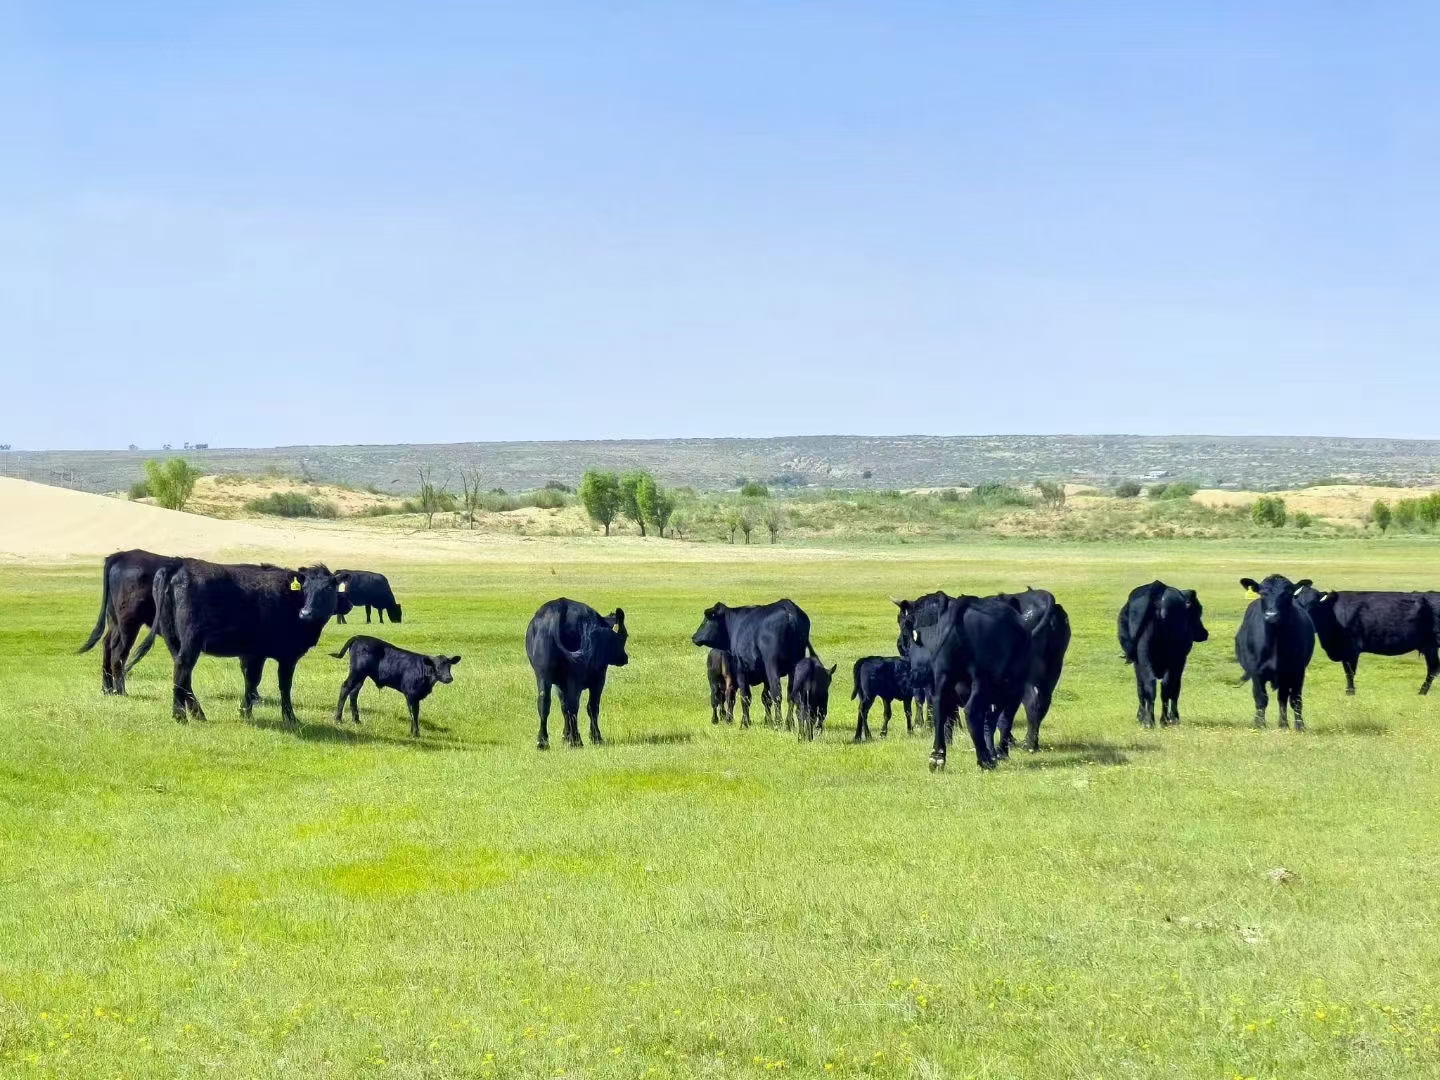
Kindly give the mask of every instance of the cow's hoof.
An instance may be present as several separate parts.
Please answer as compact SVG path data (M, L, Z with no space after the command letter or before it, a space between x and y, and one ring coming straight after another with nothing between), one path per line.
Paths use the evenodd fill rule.
M1297 721L1294 726L1295 732L1300 733L1304 732L1306 730L1305 723Z
M997 765L995 760L978 762L979 768L983 771L991 771L996 769Z
M1354 688L1347 688L1345 692L1347 696L1354 696L1356 692ZM1423 688L1420 692L1421 694L1425 694L1426 692Z
M548 740L543 740L541 741L537 741L537 751L547 751L549 748Z

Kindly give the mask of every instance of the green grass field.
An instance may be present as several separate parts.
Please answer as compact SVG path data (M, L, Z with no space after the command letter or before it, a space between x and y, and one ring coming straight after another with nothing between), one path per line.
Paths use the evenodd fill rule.
M881 1077L1408 1077L1440 1074L1440 828L1440 696L1419 699L1420 659L1364 660L1356 698L1344 698L1341 671L1317 653L1306 695L1308 732L1255 731L1230 644L1245 599L1236 579L1279 570L1332 587L1436 586L1435 546L1424 542L1077 545L1012 543L783 561L388 567L408 619L382 635L410 648L463 653L456 680L425 703L423 739L412 744L402 698L366 689L361 729L329 720L345 665L317 649L300 664L298 735L280 727L272 664L253 725L238 719L239 669L233 660L202 660L195 687L212 720L181 727L169 719L169 661L161 647L134 672L128 701L99 695L98 653L75 657L99 607L99 566L0 569L0 1075L23 1077L619 1077L855 1073ZM928 773L926 736L851 746L850 663L894 648L893 594L1024 587L1050 586L1069 608L1076 635L1040 755L1021 755L984 776L961 741L945 774ZM841 665L826 736L807 746L777 731L710 726L703 654L688 643L706 603L766 601L782 594L808 609L820 655ZM603 715L607 746L536 751L533 686L521 639L534 607L557 594L627 609L632 664L612 673ZM1213 639L1192 656L1180 729L1143 733L1135 726L1133 682L1114 641L1114 615L1130 586L1158 576L1200 589ZM362 623L326 629L329 652Z

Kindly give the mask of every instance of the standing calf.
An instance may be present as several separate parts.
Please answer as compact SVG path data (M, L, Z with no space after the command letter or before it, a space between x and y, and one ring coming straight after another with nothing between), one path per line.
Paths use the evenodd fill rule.
M342 721L344 705L348 697L353 721L359 725L358 695L367 677L379 688L395 688L405 696L411 720L411 737L419 737L419 703L429 696L436 683L452 683L452 667L460 663L461 656L425 655L401 649L375 637L358 635L350 638L333 657L344 658L349 653L350 670L342 685L335 715L335 722Z
M707 677L710 689L710 699L712 710L712 724L719 724L721 709L726 723L733 723L734 705L738 687L734 673L733 661L728 653L722 650L711 649L707 657Z
M822 730L828 710L828 698L830 686L836 667L825 668L819 660L807 657L800 660L795 666L790 685L791 699L797 713L796 728L798 738L813 739L817 730Z
M907 733L913 733L912 698L916 697L910 678L911 661L904 657L891 658L871 656L859 659L854 663L852 700L859 698L857 724L854 741L859 742L872 738L868 723L868 714L875 700L880 699L883 704L883 723L881 737L886 737L892 714L892 704L896 699L902 702L907 725Z

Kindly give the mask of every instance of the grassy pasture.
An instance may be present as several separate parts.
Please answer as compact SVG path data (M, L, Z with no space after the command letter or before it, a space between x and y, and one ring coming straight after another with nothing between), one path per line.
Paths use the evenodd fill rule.
M1341 671L1318 655L1306 693L1309 733L1251 730L1249 689L1236 687L1231 639L1245 600L1236 579L1280 569L1334 587L1435 585L1434 545L1421 542L1078 544L1008 543L788 561L554 563L388 567L408 620L380 634L407 647L464 654L456 681L425 703L423 740L411 743L401 697L364 690L361 729L329 721L345 665L316 650L297 677L298 736L280 727L271 665L253 725L238 720L239 665L206 658L195 675L209 724L173 724L163 646L134 673L128 701L100 697L97 653L74 657L98 608L98 566L0 569L0 1076L32 1077L632 1077L850 1073L881 1077L1398 1077L1440 1073L1437 915L1440 698L1418 699L1419 658L1363 660L1357 698L1344 698ZM982 776L960 742L945 775L928 774L923 736L851 746L850 662L894 649L892 593L1051 586L1070 610L1076 637L1040 752ZM809 610L820 655L842 665L825 738L810 746L768 729L711 728L701 652L687 642L705 603L763 601L784 593ZM520 639L538 602L562 594L628 610L632 664L611 674L600 748L534 750L533 685ZM1213 639L1193 655L1179 730L1143 733L1135 727L1133 684L1114 643L1114 615L1129 586L1158 576L1200 589ZM364 626L329 627L325 652Z

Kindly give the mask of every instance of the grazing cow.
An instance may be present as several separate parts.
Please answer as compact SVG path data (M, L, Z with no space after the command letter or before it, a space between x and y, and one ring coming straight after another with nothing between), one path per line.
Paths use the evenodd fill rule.
M1158 580L1133 589L1118 616L1117 635L1126 662L1134 665L1138 700L1137 719L1141 726L1153 728L1155 724L1154 704L1158 685L1162 704L1161 725L1179 724L1178 700L1187 659L1194 644L1208 640L1208 631L1203 623L1203 608L1195 591L1175 589Z
M856 733L853 741L860 742L872 738L868 723L868 714L875 700L882 700L884 710L881 737L887 737L893 702L899 699L904 710L908 733L914 733L911 701L918 696L912 688L911 673L912 660L904 657L887 657L871 656L858 659L852 668L853 686L851 700L859 699ZM918 650L911 648L911 659L918 657Z
M732 662L728 653L721 650L711 649L707 657L707 676L710 689L710 699L712 710L712 724L719 724L722 709L726 723L732 723L736 695L738 687L734 676Z
M1437 595L1432 593L1334 591L1323 593L1310 586L1304 586L1295 599L1311 618L1322 648L1330 659L1341 664L1345 674L1348 694L1355 694L1355 675L1361 653L1391 656L1418 651L1426 661L1426 674L1418 693L1426 695L1440 670L1440 624L1435 605Z
M180 558L160 556L147 551L137 549L113 554L104 559L102 574L102 601L98 618L89 638L77 651L82 654L91 650L104 634L102 653L102 693L125 694L125 677L130 650L143 626L153 625L155 613L152 589L155 573L163 567L173 573L180 565ZM153 635L147 638L134 661L142 659L154 640Z
M536 677L539 720L538 750L549 748L548 725L552 687L559 687L564 728L563 741L574 748L582 746L578 723L581 692L587 692L591 742L603 743L598 720L608 667L628 664L626 645L628 636L623 609L617 608L610 616L603 616L585 604L560 597L541 605L526 628L526 652Z
M796 715L797 737L812 741L817 730L823 731L824 724L828 711L829 690L836 667L825 668L818 659L806 657L797 662L790 683L789 691Z
M342 721L344 705L348 697L353 722L359 725L358 695L366 679L371 679L378 688L397 689L405 696L410 716L412 737L419 737L419 703L428 697L437 683L449 684L453 681L451 669L462 661L460 656L426 655L404 650L375 637L358 635L350 638L333 657L343 660L349 652L349 672L342 685L335 715L336 723Z
M790 599L783 599L766 605L733 607L718 602L704 611L701 625L692 636L692 644L730 653L742 703L742 726L749 727L750 687L763 682L766 694L774 705L777 724L782 700L781 679L789 678L792 689L795 665L807 655L819 660L810 642L810 620L804 611ZM768 720L770 707L767 702L766 711Z
M1248 605L1235 639L1236 657L1244 672L1241 682L1250 681L1256 708L1254 720L1255 727L1264 728L1267 702L1266 684L1276 688L1279 705L1279 725L1289 727L1286 714L1287 705L1293 705L1296 731L1303 730L1303 687L1306 669L1313 654L1315 634L1313 624L1307 612L1295 600L1296 592L1312 584L1309 579L1294 584L1281 575L1270 575L1259 583L1244 577L1240 583L1256 598Z
M353 607L364 607L367 624L371 622L371 608L377 609L379 623L384 624L387 613L392 623L402 623L402 607L396 600L387 578L383 574L358 570L338 570L335 575L337 579L347 584L348 599ZM344 611L337 615L337 621L342 624L346 622Z
M174 660L172 713L177 721L185 721L187 713L202 721L206 717L192 689L193 668L201 655L239 657L245 686L241 704L242 716L250 718L267 658L277 662L282 714L286 725L298 725L291 700L291 687L297 661L316 644L326 624L338 608L344 587L323 564L294 570L265 565L226 565L185 558L173 573L164 567L155 573L153 591L156 615L145 645L126 668L127 673L149 647L157 633L165 640Z
M1071 626L1066 610L1049 591L1028 587L1023 593L999 594L994 598L1005 603L1018 613L1030 632L1032 640L1031 664L1024 696L1027 724L1025 747L1030 752L1039 751L1039 730L1052 704L1054 692L1062 673L1065 657L1071 638ZM1008 723L1001 734L1007 750L1014 743Z
M963 596L946 599L935 622L913 628L911 652L928 652L936 712L935 739L930 760L931 770L945 767L950 718L962 704L980 768L993 770L999 757L1009 756L1004 738L996 747L995 731L1007 731L1025 695L1030 673L1033 644L1030 631L1014 607L998 599Z

